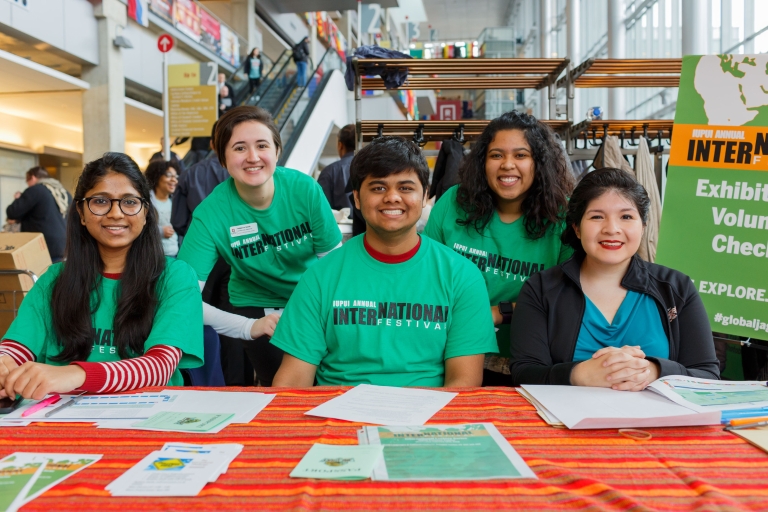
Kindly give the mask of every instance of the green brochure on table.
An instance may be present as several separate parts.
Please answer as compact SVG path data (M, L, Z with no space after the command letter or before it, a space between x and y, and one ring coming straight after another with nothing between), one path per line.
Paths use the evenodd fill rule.
M180 412L160 412L140 422L131 425L134 427L163 430L201 432L208 432L233 418L235 414L192 413Z
M384 446L384 455L381 462L374 469L373 480L407 481L476 480L522 478L537 478L533 472L491 422L478 424L432 425L408 427L398 426L364 427L359 434L360 444L379 445Z
M332 445L314 444L291 473L290 477L349 480L360 480L370 478L374 467L381 459L383 446Z
M0 511L15 511L23 504L29 490L46 465L46 460L33 454L14 454L4 459L0 464Z

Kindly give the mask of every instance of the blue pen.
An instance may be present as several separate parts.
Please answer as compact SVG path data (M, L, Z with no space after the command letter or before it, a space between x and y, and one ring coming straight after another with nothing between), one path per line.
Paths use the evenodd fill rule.
M765 414L768 410L768 408L760 408L756 409L732 410L722 411L721 418L721 423L728 423L732 419L755 417L761 415Z

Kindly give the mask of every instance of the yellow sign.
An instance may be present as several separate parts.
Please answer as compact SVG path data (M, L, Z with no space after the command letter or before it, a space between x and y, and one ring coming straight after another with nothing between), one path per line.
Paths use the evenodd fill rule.
M216 81L218 66L214 63L168 65L168 74L169 130L171 137L188 137L192 136L205 137L210 136L211 129L218 117L218 95Z

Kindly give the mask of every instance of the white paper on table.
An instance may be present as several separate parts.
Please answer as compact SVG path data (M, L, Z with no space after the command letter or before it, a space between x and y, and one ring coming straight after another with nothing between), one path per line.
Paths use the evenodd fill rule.
M162 447L161 451L170 451L200 453L209 453L212 451L216 451L225 455L227 459L223 466L217 470L216 474L211 476L209 482L215 482L220 475L225 474L230 464L242 451L244 445L236 444L195 444L176 442L168 442Z
M216 434L231 424L238 423L248 423L274 399L275 395L252 392L231 392L209 391L179 390L165 390L160 393L173 395L174 398L172 402L156 410L156 412L196 412L216 414L236 414L231 419L206 432L197 432L201 434ZM110 420L98 421L98 428L128 430L141 430L170 432L174 430L139 427L135 427L136 419L120 420ZM178 432L190 432L185 430L178 430Z
M650 391L633 392L612 390L608 388L546 385L523 385L522 387L570 429L630 428L711 425L720 423L720 412L698 413L674 403Z
M10 420L0 419L0 428L5 427L20 427L27 426L32 423L32 420Z
M220 452L202 453L197 453L170 451L156 451L151 453L105 488L114 496L197 496L226 460L226 455ZM178 465L163 469L159 469L154 463L159 461L161 465L168 460L179 461Z
M699 412L722 411L768 407L768 400L759 400L768 395L768 389L763 381L724 381L674 375L660 378L649 385L649 389L688 409ZM691 402L679 393L700 394L699 404Z
M36 422L91 422L108 419L131 419L135 421L148 418L153 415L166 409L175 399L174 393L141 393L118 395L62 395L62 400L54 405L43 409L26 418ZM7 419L21 418L21 414L37 402L32 401L6 416ZM75 404L56 412L50 417L44 417L47 413L71 400L76 400Z
M305 413L307 415L346 420L356 422L386 425L408 426L413 425L422 425L452 400L458 393L409 388L402 388L361 384L347 392Z

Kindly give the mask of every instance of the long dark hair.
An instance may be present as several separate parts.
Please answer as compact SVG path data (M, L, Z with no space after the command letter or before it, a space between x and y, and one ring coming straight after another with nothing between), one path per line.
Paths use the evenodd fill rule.
M490 144L498 132L504 130L521 130L530 146L534 163L534 179L521 206L525 219L525 228L529 239L537 239L543 236L551 226L562 221L565 215L569 195L573 189L573 179L561 146L552 130L532 116L514 111L503 114L488 124L466 158L462 161L459 171L459 186L457 194L457 202L466 214L466 218L457 220L457 224L474 227L480 234L490 221L497 206L497 201L488 184L485 171L487 151Z
M644 226L647 222L650 205L650 200L646 190L629 172L615 168L601 168L585 175L573 191L568 207L566 219L567 226L561 237L562 243L573 248L576 255L585 255L581 241L576 234L574 227L579 225L590 203L607 192L612 190L631 201L637 209Z
M67 362L87 360L92 350L94 339L92 316L98 309L101 298L97 294L95 302L91 300L92 293L98 290L104 267L96 241L80 221L87 204L81 198L111 172L125 175L143 199L146 223L141 233L134 241L128 252L118 291L118 299L113 323L114 343L120 358L124 359L144 354L144 344L151 331L158 302L157 284L165 268L165 259L162 248L156 210L149 205L149 185L134 161L123 153L105 153L103 157L86 164L77 184L75 198L68 212L67 223L66 261L53 287L51 303L53 326L61 352L54 360Z

